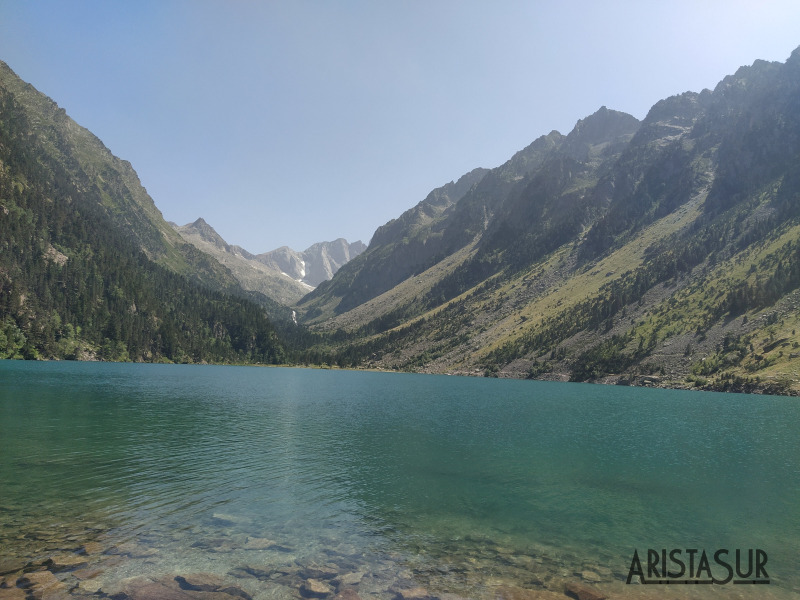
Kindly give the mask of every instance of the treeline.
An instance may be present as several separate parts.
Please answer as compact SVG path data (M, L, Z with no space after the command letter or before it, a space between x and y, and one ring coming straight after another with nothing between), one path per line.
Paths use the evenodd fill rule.
M116 225L103 198L109 193L101 178L74 177L75 165L60 164L73 159L56 159L28 122L25 112L12 95L0 88L0 358L95 358L114 360L274 363L284 361L284 351L263 309L251 301L205 287L150 261L130 234Z

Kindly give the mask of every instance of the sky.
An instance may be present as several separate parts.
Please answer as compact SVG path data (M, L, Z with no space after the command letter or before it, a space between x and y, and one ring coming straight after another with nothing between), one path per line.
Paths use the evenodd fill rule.
M228 241L257 254L286 245L298 250L340 237L368 242L376 228L423 200L430 191L477 167L497 167L538 137L555 129L566 135L576 122L604 106L643 118L656 101L675 94L712 88L725 76L758 59L783 62L800 43L800 3L796 0L633 0L629 1L313 0L0 0L0 56L19 76L56 101L76 122L94 132L116 156L130 161L165 218L181 225L202 217Z

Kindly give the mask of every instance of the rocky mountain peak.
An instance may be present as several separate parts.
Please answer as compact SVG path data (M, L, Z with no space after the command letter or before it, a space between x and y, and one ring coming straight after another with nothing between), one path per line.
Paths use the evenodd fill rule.
M214 228L210 225L201 217L192 223L174 227L182 234L193 235L197 236L204 241L210 243L223 250L230 250L230 247L224 239L218 234Z
M625 135L632 135L639 127L640 121L631 115L602 106L599 110L587 117L578 121L572 131L568 134L566 142L571 143L577 142L594 145L606 143Z

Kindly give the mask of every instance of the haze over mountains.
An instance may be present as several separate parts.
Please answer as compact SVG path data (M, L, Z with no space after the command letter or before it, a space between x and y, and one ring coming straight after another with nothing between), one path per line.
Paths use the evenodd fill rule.
M791 393L800 391L800 168L800 48L784 64L758 61L725 78L712 90L685 93L657 102L642 121L604 106L565 134L555 131L539 137L496 169L478 168L437 189L402 215L377 229L368 247L340 240L315 245L301 253L284 247L258 256L226 243L202 218L183 227L167 225L128 164L111 156L101 143L3 65L0 81L0 194L5 251L0 254L0 294L6 355L81 356L141 360L255 360L264 355L290 362L433 372ZM174 336L176 347L165 344L156 305L167 306L180 326L175 297L213 292L232 306L259 306L274 319L278 332L270 338L275 352L250 342L218 315L209 312L191 328L204 352L193 349L188 336ZM151 300L137 299L135 285L121 284L119 258L137 256L127 267L132 281L177 276L172 293L159 282ZM94 285L76 290L61 283L78 264L81 271L97 271ZM118 242L97 242L88 234L101 228L114 232ZM291 326L290 311L295 310L302 325ZM217 358L209 351L216 346L225 351Z

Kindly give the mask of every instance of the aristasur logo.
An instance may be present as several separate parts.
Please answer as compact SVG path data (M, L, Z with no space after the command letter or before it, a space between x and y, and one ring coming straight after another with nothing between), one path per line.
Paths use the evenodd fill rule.
M770 580L766 568L768 557L766 551L759 549L736 549L732 551L728 549L718 549L712 553L702 549L647 549L646 554L646 562L642 562L638 550L634 550L626 583L657 584L661 585L674 584L769 584Z

